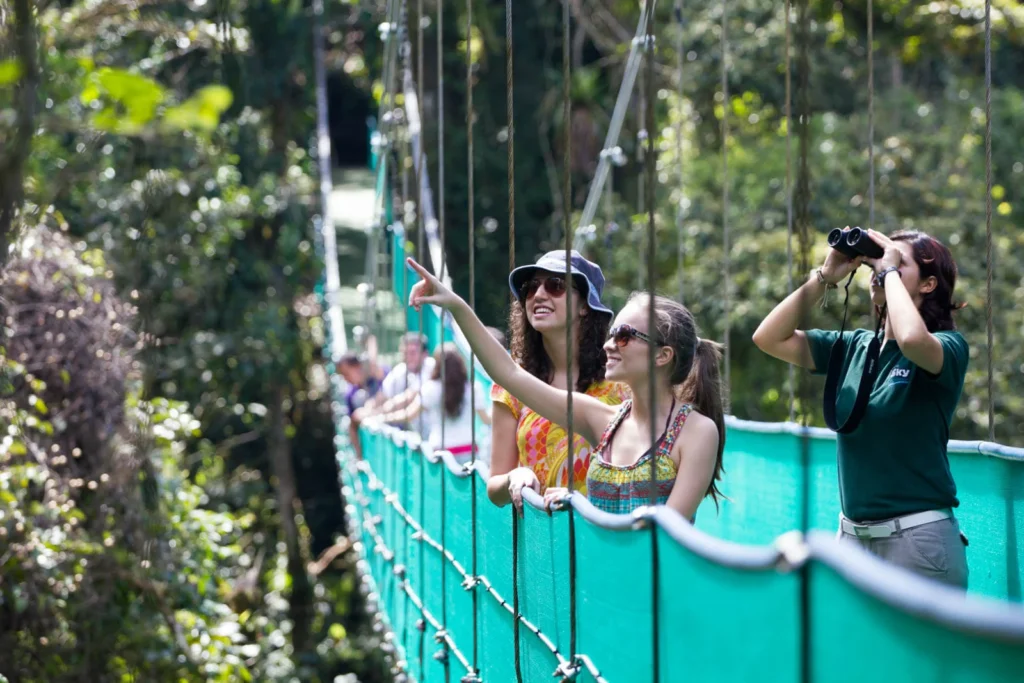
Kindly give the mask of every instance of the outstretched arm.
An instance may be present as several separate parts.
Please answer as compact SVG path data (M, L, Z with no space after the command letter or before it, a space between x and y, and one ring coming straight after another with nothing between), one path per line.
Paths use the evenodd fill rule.
M478 318L466 302L451 291L412 258L406 261L422 278L411 290L410 303L417 311L424 304L433 304L449 309L481 363L493 380L538 414L556 424L564 426L568 423L566 392L552 387L531 375L516 364ZM604 429L615 414L615 409L585 394L574 392L574 424L579 434L592 444L597 443Z

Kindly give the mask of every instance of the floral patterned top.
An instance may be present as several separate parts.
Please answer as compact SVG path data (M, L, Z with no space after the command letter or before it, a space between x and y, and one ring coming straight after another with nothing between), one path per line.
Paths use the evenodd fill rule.
M491 397L494 403L507 406L518 421L516 435L520 465L532 469L541 483L542 491L552 487L568 487L567 450L567 432L561 427L542 417L524 405L503 388L496 384L491 388ZM574 490L586 495L586 483L591 455L591 446L577 432L574 436ZM592 384L585 393L609 405L617 405L630 398L629 388L624 384L603 380Z

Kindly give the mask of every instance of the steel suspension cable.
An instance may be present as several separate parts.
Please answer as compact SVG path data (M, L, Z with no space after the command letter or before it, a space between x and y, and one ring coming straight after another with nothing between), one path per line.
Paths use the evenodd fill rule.
M867 0L867 39L868 43L867 54L868 82L868 146L869 168L869 226L872 231L875 227L875 159L874 150L875 146L874 139L874 72L873 15L873 0Z
M417 195L416 208L417 238L416 258L419 263L424 263L425 247L424 199L423 175L424 169L424 144L421 127L419 133L420 137L415 168L415 178ZM423 76L424 58L423 54L424 24L423 0L417 0L417 57L416 61L417 75L416 79L417 109L423 101ZM424 622L420 632L419 649L419 670L422 674L424 668L425 633L426 625ZM425 328L425 310L421 307L418 316L417 335L423 335ZM421 590L425 583L425 563L422 556L419 565L419 585ZM424 501L426 496L420 496L420 519L424 519L425 512ZM406 365L407 378L405 388L409 390L410 384L408 363ZM421 467L421 485L423 483L425 467ZM422 391L418 395L422 406ZM417 337L416 342L420 343L422 337Z
M506 131L507 157L508 201L509 222L508 227L509 272L515 268L515 189L514 144L515 137L513 101L514 93L514 55L512 21L512 0L505 0L506 36L506 82L507 126ZM520 525L515 505L511 506L512 524L513 638L515 671L517 683L522 683L520 622L521 620L519 594L519 534ZM514 295L510 295L510 306L517 305Z
M660 336L657 331L655 306L656 288L656 234L655 211L656 186L655 107L657 101L655 91L655 44L654 21L653 16L647 25L644 56L646 64L646 107L644 124L647 134L644 172L646 176L644 187L646 196L648 249L647 254L648 334L655 338ZM649 504L652 510L658 503L657 474L656 470L658 438L657 384L654 380L656 371L655 362L656 344L648 344L648 413L651 444L649 454ZM656 683L660 680L660 634L659 623L660 581L657 532L657 525L650 521L648 525L651 535L652 569L651 595L652 633L652 680Z
M786 175L785 184L787 223L787 292L791 294L794 288L793 265L793 201L792 178L792 154L791 135L792 131L791 60L791 0L786 0L784 9L785 15L785 102L784 111L786 126ZM788 363L788 420L793 423L795 419L795 366Z
M684 87L683 74L685 55L683 5L683 0L675 0L674 11L674 20L678 29L677 42L677 103L678 111L675 130L676 152L676 162L678 170L678 182L679 198L676 209L676 225L678 242L677 249L677 269L679 280L679 302L684 304L685 294L685 258L684 213L683 203L685 199L684 182L683 143L682 139L684 131L683 121L684 117Z
M513 83L514 79L514 56L512 22L512 0L506 0L505 4L506 24L506 87L507 121L506 127L507 137L507 170L509 223L508 227L509 243L509 270L514 269L516 261L515 254L515 179L514 152L515 132L513 99L514 95ZM512 295L512 306L516 303Z
M436 54L437 66L437 96L438 100L437 119L438 171L438 230L440 245L440 265L437 272L443 275L445 271L446 256L445 227L445 146L444 73L444 0L437 0ZM440 364L441 394L441 404L440 447L446 450L445 429L448 415L445 408L447 399L445 340L444 328L446 316L443 309L439 315L438 330L438 360ZM442 559L446 550L447 476L442 469L440 492L441 522L440 540L442 548ZM440 580L442 630L446 636L448 631L447 580L448 569L443 562ZM447 640L440 639L442 649L438 654L443 656L445 682L449 683L451 674L447 652ZM420 398L422 402L422 377L420 383ZM420 415L424 414L422 403ZM424 423L421 417L420 424Z
M639 73L638 78L640 82L638 93L636 150L636 161L640 171L637 176L637 210L635 214L636 218L631 219L631 228L630 243L635 238L639 241L641 237L638 231L641 225L639 217L647 213L646 191L647 185L646 176L643 171L646 167L646 144L648 137L648 132L646 128L646 113L649 105L647 97L647 79L645 73ZM638 268L636 290L641 291L645 290L644 273L643 269ZM646 42L646 31L641 43Z
M992 79L991 48L991 0L985 0L985 56L985 164L986 186L986 322L987 344L987 391L988 413L988 440L995 441L994 394L994 369L993 365L994 343L993 300L993 265L992 200L993 185L992 170L992 117L991 113Z
M471 309L475 310L475 201L474 126L475 122L474 101L473 0L466 0L466 120L467 142L467 205L469 292L468 301ZM478 602L479 592L475 586L478 575L478 545L477 474L476 469L477 457L475 355L470 347L469 356L470 404L473 415L470 424L472 450L470 470L471 486L471 528L472 540L471 575L473 584L468 587L471 592L473 615L472 671L461 683L479 683Z
M811 110L809 93L810 87L809 31L810 23L809 0L797 0L798 58L799 144L800 154L795 193L795 216L799 234L800 256L800 273L808 273L810 242L809 233L811 192L809 159ZM800 447L801 475L800 530L802 535L806 535L810 522L810 472L809 397L810 384L806 373L800 373L801 432ZM799 565L800 580L799 584L800 646L799 662L801 683L810 683L812 677L811 652L812 648L809 563L801 561ZM801 320L800 329L806 329L806 320ZM798 563L801 558L794 558Z
M568 1L562 3L562 45L563 117L564 153L563 162L563 209L562 214L567 291L572 292L572 264L571 260L573 236L571 221L573 202L571 156L572 143L571 52L572 30ZM574 405L573 394L575 388L573 378L574 358L578 348L574 334L573 306L566 306L567 315L566 334L566 382L567 442L568 452L566 456L568 491L575 491ZM576 584L577 564L574 508L568 508L569 554L569 603L570 616L569 667L575 670L576 662L577 630L577 595ZM566 670L563 675L572 673Z
M728 35L727 31L728 13L728 0L722 0L721 35L721 85L723 96L722 137L722 201L723 247L724 307L725 320L724 333L725 356L724 363L724 382L727 393L731 385L731 346L730 342L731 326L731 274L729 212L728 140L729 132L729 112L731 108L728 84Z

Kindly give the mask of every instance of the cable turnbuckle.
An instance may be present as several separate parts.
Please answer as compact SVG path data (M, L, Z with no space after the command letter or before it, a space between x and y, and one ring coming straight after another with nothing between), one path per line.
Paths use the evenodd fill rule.
M467 576L463 582L461 583L461 587L466 590L471 590L481 583L481 580L479 576Z

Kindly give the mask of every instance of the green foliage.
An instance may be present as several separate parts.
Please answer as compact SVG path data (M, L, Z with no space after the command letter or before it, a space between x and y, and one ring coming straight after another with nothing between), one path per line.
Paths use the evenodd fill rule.
M121 582L84 576L94 594L111 603L86 629L78 604L42 604L40 621L19 636L27 641L44 638L51 649L22 650L18 657L39 656L39 679L59 681L88 671L90 680L113 680L144 669L146 680L326 680L355 668L363 681L381 680L381 654L353 644L376 641L364 616L352 607L355 589L348 555L319 570L322 588L312 591L304 563L333 543L341 522L341 501L336 485L329 496L300 480L298 492L314 492L316 529L308 528L288 475L295 460L308 478L328 484L337 477L323 374L317 371L322 338L313 290L319 276L309 225L318 195L308 146L312 99L311 24L303 4L265 1L184 5L106 0L40 7L37 29L44 77L33 94L40 104L32 153L26 162L21 227L53 223L87 248L81 259L110 277L124 298L136 307L139 348L125 428L140 438L149 430L161 436L155 454L119 471L130 475L120 508L82 540L83 552L104 549L109 576L130 571ZM32 453L49 447L39 434L53 429L62 407L41 389L10 408L34 431L11 442L12 455L35 476ZM48 377L50 393L66 393L82 380L70 363ZM0 76L17 80L20 62L7 60L5 36L0 36ZM8 132L6 108L14 103L12 89L0 89L0 142ZM131 525L128 507L143 521L131 545L121 542ZM81 648L74 629L87 630L97 647ZM21 497L10 504L25 514L33 510L33 499ZM151 660L163 662L166 670L138 664ZM291 441L301 444L301 457L292 454ZM83 449L82 459L95 459L94 449ZM49 574L31 577L46 586ZM118 385L109 372L101 380Z
M722 102L722 4L685 4L680 25L670 2L660 4L655 23L658 51L655 109L660 133L657 178L657 288L682 297L698 316L708 336L722 340L725 333L722 118L727 112L730 130L728 145L731 408L739 417L776 421L789 417L789 370L756 349L749 339L756 326L788 290L790 278L801 284L799 234L792 240L792 269L788 269L784 53L787 23L782 4L765 0L740 0L727 8L729 103ZM875 1L875 227L887 231L911 227L931 233L950 245L961 269L956 292L968 305L956 318L973 351L953 438L987 438L986 286L982 2L909 3L902 0ZM457 290L469 294L467 230L476 232L476 306L487 323L502 326L509 296L503 275L508 269L504 14L497 5L475 13L481 47L475 73L475 226L467 226L465 99L465 72L465 16L446 12L452 57L446 59L446 151L447 253ZM811 113L809 266L825 257L824 235L835 226L869 224L866 4L809 2L807 89L803 90L795 10L791 27L793 116L799 115L805 98ZM1020 173L1024 172L1021 119L1024 37L1018 30L1020 3L993 2L993 70L994 400L997 441L1024 445L1023 348L1019 343L1021 280L1011 265L1019 248ZM536 3L513 15L514 47L516 262L521 264L564 244L559 212L564 175L560 6ZM604 2L599 22L582 2L574 15L574 28L586 34L573 66L572 225L576 225L619 85L628 44L620 36L633 34L639 11L635 2ZM609 303L619 307L631 290L644 286L645 262L622 255L646 254L646 216L642 209L638 145L640 81L618 142L628 162L614 172L595 221L598 232L586 251L605 268ZM811 379L797 411L820 425L820 379ZM860 277L850 293L853 323L869 325L865 282ZM816 312L812 324L834 326L840 322L841 303L834 297L826 310ZM791 146L791 181L796 182L800 151L795 135ZM682 158L676 153L675 124L683 125ZM427 89L434 80L431 59L425 62ZM679 40L683 50L682 72L677 74ZM680 77L684 100L676 97Z

